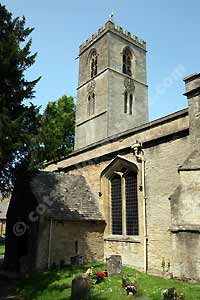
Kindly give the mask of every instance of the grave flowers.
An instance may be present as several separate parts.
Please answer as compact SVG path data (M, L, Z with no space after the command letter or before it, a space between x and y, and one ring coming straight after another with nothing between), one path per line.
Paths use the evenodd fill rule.
M128 277L122 277L122 286L125 290L127 294L127 296L128 294L130 298L133 298L137 290L135 283L136 283L136 279L135 278L132 280Z
M184 300L185 298L184 299L184 294L182 293L179 294L179 292L178 294L175 288L168 288L170 289L166 289L162 291L161 292L162 296L162 300Z
M90 277L93 283L97 284L101 282L105 277L108 277L108 273L106 268L104 271L98 271L94 272L93 268L90 268L83 274Z
M136 286L132 285L128 286L126 286L125 289L127 293L127 295L129 295L130 299L131 297L132 299L135 294L137 289Z
M108 273L106 269L103 271L99 271L95 273L96 279L96 283L100 283L105 277L108 277Z

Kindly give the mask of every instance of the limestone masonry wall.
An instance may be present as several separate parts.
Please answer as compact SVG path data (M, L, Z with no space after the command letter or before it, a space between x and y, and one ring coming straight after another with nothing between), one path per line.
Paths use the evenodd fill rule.
M190 149L190 144L188 140L188 136L182 137L178 133L176 136L166 141L160 142L144 149L146 164L145 168L147 205L147 219L148 241L148 267L150 272L157 273L162 271L161 265L163 259L167 262L172 263L171 242L171 234L169 230L171 224L170 203L169 198L179 183L178 167L184 162ZM66 164L62 161L62 166L71 166L65 170L71 174L80 174L84 175L93 192L98 200L99 207L105 216L104 202L106 199L99 192L104 193L100 176L103 170L109 165L116 154L112 154L114 150L118 148L120 156L133 162L138 164L139 171L138 176L141 177L141 164L137 162L132 152L131 148L127 148L123 155L123 147L120 153L120 145L124 146L133 142L137 139L141 141L140 136L145 141L154 136L164 136L164 133L168 133L187 128L187 117L181 119L177 119L167 124L163 124L156 128L152 128L145 132L141 132L123 139L118 139L114 142L104 146L99 147L66 160ZM143 268L144 257L143 240L143 223L142 200L142 193L138 189L139 236L133 239L112 237L107 235L107 230L105 230L104 239L104 253L105 257L111 254L121 254L123 263L141 269ZM69 160L78 162L79 158L83 162L72 166ZM108 151L109 155L101 156L103 149ZM84 162L83 157L92 159ZM139 184L141 184L141 178L139 178Z
M172 263L171 241L172 235L170 231L171 221L171 211L169 198L176 188L179 183L178 167L183 164L184 160L185 160L190 149L189 137L178 139L152 147L145 150L146 169L147 215L148 241L148 259L149 271L154 272L162 269L161 266L163 258L167 262Z
M179 183L178 167L184 162L191 145L188 142L188 137L178 139L145 149L146 171L147 213L148 243L148 262L149 272L158 273L162 271L161 265L163 260L172 262L171 243L171 233L169 230L171 223L170 202L169 197ZM137 240L130 240L110 239L105 236L105 256L112 254L122 254L122 259L124 264L131 265L139 269L143 269L143 224L142 205L141 192L138 192L140 234ZM98 199L101 210L104 214L103 208L102 198L97 195L102 188L100 182L100 175L103 170L112 160L107 160L99 163L88 165L78 169L71 170L70 173L77 174L83 174L87 180L93 191ZM131 151L128 153L122 157L132 160L135 164L135 159Z
M85 261L102 261L104 256L103 241L103 237L104 225L93 222L79 222L73 221L69 222L59 223L55 221L53 224L52 235L51 263L59 264L62 259L66 263L70 263L70 257L77 255L77 254L83 256Z
M60 265L61 261L64 261L65 264L69 264L71 256L79 255L83 256L85 261L102 261L104 256L103 237L104 227L105 227L104 223L100 223L92 221L82 221L81 223L77 221L71 221L59 222L55 220L52 220L51 243L49 246L50 232L50 221L42 222L40 225L40 239L38 245L38 252L37 269L46 269L49 261L51 267L52 264Z

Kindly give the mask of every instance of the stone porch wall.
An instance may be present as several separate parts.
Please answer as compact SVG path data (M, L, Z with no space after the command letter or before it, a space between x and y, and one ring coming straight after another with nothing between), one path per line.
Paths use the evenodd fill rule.
M65 264L70 264L70 259L72 256L79 255L83 256L84 261L103 261L104 255L104 245L103 234L105 226L104 222L86 221L66 221L64 222L52 220L52 227L50 252L49 249L49 237L50 221L46 219L46 222L43 222L43 236L41 236L39 243L39 248L37 265L37 269L46 269L48 264L48 258L50 254L50 265L54 264L59 265L63 260ZM77 248L77 254L76 251L76 246Z

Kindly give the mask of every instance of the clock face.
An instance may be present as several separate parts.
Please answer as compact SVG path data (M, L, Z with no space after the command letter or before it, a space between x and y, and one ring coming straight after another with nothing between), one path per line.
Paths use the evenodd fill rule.
M93 93L93 92L95 88L96 83L95 83L94 79L90 81L87 85L87 90L89 94Z
M124 80L124 85L127 91L132 92L136 91L135 90L135 87L134 80L131 78L126 77Z

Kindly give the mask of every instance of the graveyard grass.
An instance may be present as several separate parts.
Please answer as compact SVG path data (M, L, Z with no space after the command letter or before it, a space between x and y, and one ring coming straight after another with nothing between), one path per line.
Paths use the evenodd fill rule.
M72 279L76 276L81 274L89 267L93 266L95 271L103 270L106 268L105 264L97 263L88 264L83 268L56 270L49 272L38 273L34 274L29 278L25 279L18 284L17 291L19 299L24 300L50 300L54 299L59 300L70 300ZM161 300L161 290L173 287L180 293L181 291L185 296L185 300L196 300L200 299L200 283L180 281L169 279L165 279L155 276L147 275L127 267L123 267L123 273L132 277L136 276L137 280L137 292L133 299ZM90 300L121 300L129 299L125 291L121 286L121 279L122 275L115 275L115 276L104 278L102 282L98 284L95 284L91 291Z

